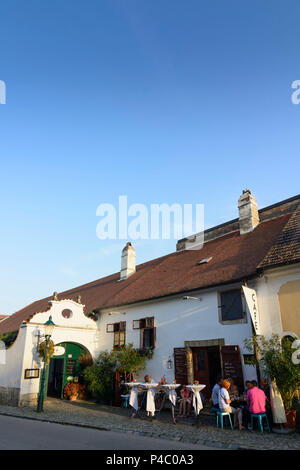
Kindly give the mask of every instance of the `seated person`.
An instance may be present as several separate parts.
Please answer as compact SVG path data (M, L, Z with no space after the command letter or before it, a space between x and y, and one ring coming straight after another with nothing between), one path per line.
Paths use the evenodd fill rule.
M248 404L243 404L242 408L243 410L243 418L246 426L250 429L250 414L248 402L246 403ZM246 388L245 389L245 394L247 397L247 392L253 387L252 382L249 380L248 379L245 383Z
M212 390L212 394L210 400L211 405L215 408L219 408L219 392L222 386L223 379L220 377L217 378L217 382L214 386Z
M230 406L232 400L230 399L229 395L228 390L230 386L230 382L228 380L224 380L222 384L222 387L219 393L219 405L220 411L224 411L233 414L234 420L234 426L236 427L238 422L238 426L240 430L244 429L243 425L242 424L242 410L239 408L234 408Z
M246 389L245 387L245 393L247 396L248 389L249 391L252 387L252 382L248 380L245 382Z
M180 392L179 409L179 413L178 417L183 417L187 416L187 418L190 414L191 406L192 399L191 398L191 393L189 389L188 390L184 384ZM187 409L187 414L186 411L186 407Z
M262 390L257 387L257 383L255 380L251 381L252 385L252 387L247 393L247 400L249 408L250 413L257 414L262 414L266 412L266 396L263 390Z
M160 388L157 393L156 402L157 400L157 411L159 411L160 412L162 410L166 400L168 393L164 388ZM160 382L161 385L166 385L167 383L165 376L163 376Z
M228 392L231 398L238 397L239 395L239 391L238 387L234 384L234 380L231 378L226 379L230 382L230 386Z
M273 418L271 404L270 390L270 386L267 379L262 379L261 382L261 388L264 392L266 396L266 411L268 418L269 424L272 425L273 423Z

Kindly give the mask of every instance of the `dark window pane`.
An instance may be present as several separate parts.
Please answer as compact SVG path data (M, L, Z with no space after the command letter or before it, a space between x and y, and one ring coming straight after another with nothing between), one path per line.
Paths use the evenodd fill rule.
M153 341L154 338L153 333L153 329L151 328L149 329L144 329L144 336L143 347L148 348L150 348L154 346Z
M230 291L226 291L221 293L221 300L222 320L225 321L235 320L242 319L244 315L243 313L243 309L241 295L241 290L232 290Z
M204 350L199 350L201 351L197 351L196 356L196 365L197 371L205 370L205 354Z

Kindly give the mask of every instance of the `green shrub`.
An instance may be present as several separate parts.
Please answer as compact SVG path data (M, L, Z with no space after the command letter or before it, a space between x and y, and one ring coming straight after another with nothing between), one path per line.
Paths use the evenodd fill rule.
M145 365L147 356L140 354L139 350L133 348L133 344L130 344L122 346L113 350L111 353L111 358L117 365L119 371L124 374L125 382L132 379L133 374L137 374L138 371L145 368Z
M13 344L18 334L18 331L15 331L6 333L0 335L0 341L3 341L5 344L6 348L7 348Z
M96 399L98 402L107 403L111 403L113 398L114 384L115 373L116 367L115 362L107 351L103 351L105 352L101 352L97 358L91 366L85 368L83 372L85 381L87 383L88 389Z

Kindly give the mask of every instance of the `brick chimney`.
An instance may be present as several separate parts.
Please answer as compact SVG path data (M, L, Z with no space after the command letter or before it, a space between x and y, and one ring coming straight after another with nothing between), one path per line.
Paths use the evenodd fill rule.
M121 263L121 267L120 280L122 280L126 279L130 276L135 273L136 269L136 253L134 247L130 244L132 243L128 242L122 251Z
M238 203L239 215L239 221L240 233L241 235L250 232L254 230L259 223L259 216L257 204L255 198L251 195L251 191L248 189L243 190L243 194L239 197Z

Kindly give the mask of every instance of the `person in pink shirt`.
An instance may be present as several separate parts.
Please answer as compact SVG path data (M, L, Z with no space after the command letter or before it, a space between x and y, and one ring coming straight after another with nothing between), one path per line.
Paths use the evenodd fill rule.
M266 412L266 396L263 390L262 390L257 387L257 382L255 380L251 381L251 382L253 386L247 393L247 400L249 408L250 413L257 414L262 414Z

